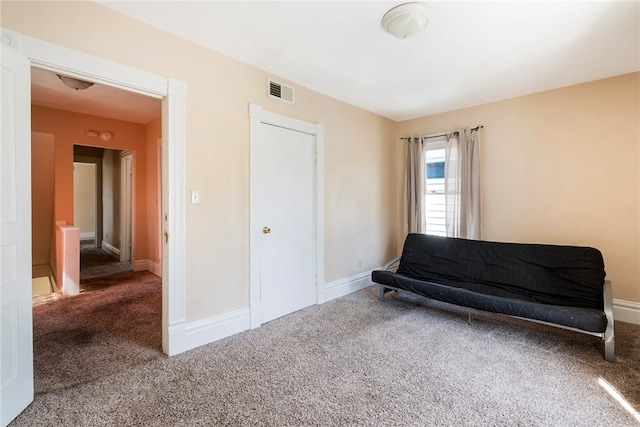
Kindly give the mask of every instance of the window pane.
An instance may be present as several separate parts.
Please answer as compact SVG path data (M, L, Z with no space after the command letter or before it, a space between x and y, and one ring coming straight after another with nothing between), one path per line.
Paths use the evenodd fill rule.
M445 165L444 161L440 161L442 162L437 162L427 163L427 174L426 172L427 179L431 179L444 178L444 175Z
M441 148L431 149L427 148L426 157L426 192L425 196L426 228L426 233L434 235L446 236L446 227L445 223L446 211L445 207L446 199L444 193L445 153L445 149Z

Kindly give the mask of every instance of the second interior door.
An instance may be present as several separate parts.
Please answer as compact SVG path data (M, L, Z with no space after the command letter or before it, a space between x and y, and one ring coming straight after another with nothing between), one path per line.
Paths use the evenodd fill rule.
M314 167L315 137L308 134L267 124L261 124L261 141L256 148L259 152L259 165L256 169L260 185L257 211L262 221L262 228L260 258L260 296L262 311L262 322L268 321L316 303L315 255L315 200Z

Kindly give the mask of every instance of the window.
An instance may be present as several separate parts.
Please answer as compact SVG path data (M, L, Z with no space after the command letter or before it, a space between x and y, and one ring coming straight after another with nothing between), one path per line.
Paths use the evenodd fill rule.
M435 235L469 239L480 239L481 205L479 144L478 127L462 129L442 135L425 136L411 139L407 152L407 224L407 230Z
M426 234L442 236L446 236L446 224L445 220L446 216L445 175L445 149L444 140L439 140L429 141L426 146L425 165L426 169L425 202L425 216L426 224L425 229Z

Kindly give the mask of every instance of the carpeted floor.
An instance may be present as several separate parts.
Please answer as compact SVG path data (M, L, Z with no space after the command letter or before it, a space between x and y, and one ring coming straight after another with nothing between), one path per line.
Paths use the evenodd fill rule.
M602 344L599 338L473 310L473 322L468 325L466 309L431 301L404 292L382 304L374 287L271 321L256 329L247 331L170 358L161 354L160 306L161 302L160 279L148 273L127 273L90 283L81 295L34 307L35 401L11 426L279 426L302 425L335 426L353 425L372 426L639 426L639 422L604 389L602 380L618 390L636 410L640 408L640 326L616 322L616 364L604 361Z
M123 262L101 249L96 247L93 240L81 241L80 250L80 281L91 279L130 270L132 269L131 262L127 261Z

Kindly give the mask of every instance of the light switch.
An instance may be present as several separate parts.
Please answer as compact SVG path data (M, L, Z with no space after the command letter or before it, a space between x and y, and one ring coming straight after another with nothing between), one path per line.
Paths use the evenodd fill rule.
M198 190L192 190L191 193L191 200L192 204L196 204L200 203L200 195Z

